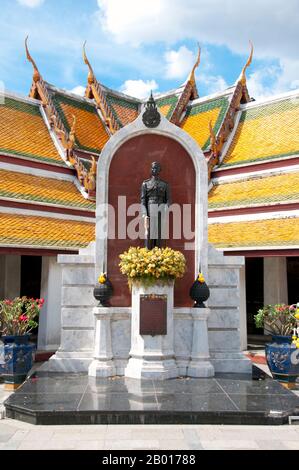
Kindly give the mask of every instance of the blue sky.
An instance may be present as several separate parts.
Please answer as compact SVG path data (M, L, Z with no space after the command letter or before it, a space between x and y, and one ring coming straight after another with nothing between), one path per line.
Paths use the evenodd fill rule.
M59 87L80 92L86 81L87 71L82 59L82 44L86 39L88 55L99 81L108 86L140 97L147 96L151 88L160 93L175 88L185 81L195 61L197 42L202 46L201 64L197 72L198 89L201 96L218 91L234 83L238 77L249 53L248 39L252 40L255 47L254 61L248 72L248 86L251 95L257 98L299 88L299 59L298 55L299 31L299 0L233 0L27 0L0 0L1 11L0 20L0 79L8 90L28 95L32 74L31 66L26 60L24 50L24 38L29 35L30 50L45 80Z

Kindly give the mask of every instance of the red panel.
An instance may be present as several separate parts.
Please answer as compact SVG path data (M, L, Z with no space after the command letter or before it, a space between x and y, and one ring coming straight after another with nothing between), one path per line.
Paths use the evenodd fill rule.
M192 210L192 229L194 233L195 219L195 187L196 183L195 171L192 160L183 147L173 139L157 135L143 135L129 140L116 152L111 163L109 175L109 202L115 209L117 214L118 196L127 196L127 206L133 203L140 203L140 191L142 182L150 177L151 163L157 160L162 166L161 179L167 181L170 185L172 202L180 205L191 204ZM126 250L131 246L144 246L144 240L134 240L116 238L108 240L108 274L114 288L114 295L111 301L111 306L129 306L131 302L131 296L127 284L127 279L119 271L119 254ZM183 252L187 259L187 266L188 270L183 279L176 282L175 291L175 306L192 306L192 302L189 296L189 290L194 281L195 260L194 251L185 251L184 246L185 241L191 242L183 238L179 240L172 240L172 217L170 217L170 239L167 245ZM125 222L129 223L135 217L127 217ZM116 226L116 236L118 231Z

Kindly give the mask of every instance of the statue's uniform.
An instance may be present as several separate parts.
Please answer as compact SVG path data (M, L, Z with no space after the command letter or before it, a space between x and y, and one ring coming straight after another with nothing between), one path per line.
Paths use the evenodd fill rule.
M149 250L156 246L161 247L162 245L164 220L166 211L170 203L170 189L168 183L157 178L153 178L146 180L142 183L141 194L142 215L150 217L150 226L146 242L146 246Z

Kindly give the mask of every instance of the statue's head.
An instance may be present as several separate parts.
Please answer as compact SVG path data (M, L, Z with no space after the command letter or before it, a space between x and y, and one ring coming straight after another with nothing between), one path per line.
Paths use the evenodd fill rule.
M153 176L158 176L161 171L161 166L159 162L153 162L151 167L151 171Z

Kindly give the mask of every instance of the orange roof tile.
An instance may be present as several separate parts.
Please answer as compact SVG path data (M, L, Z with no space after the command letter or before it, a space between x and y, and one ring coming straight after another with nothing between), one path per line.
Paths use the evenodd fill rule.
M187 108L186 115L181 124L181 128L185 130L198 144L203 150L206 150L210 144L210 138L209 123L212 121L215 134L219 131L230 102L227 97L221 97L214 100L193 105Z
M59 164L57 165L66 166L58 152L51 137L37 105L11 98L5 97L5 102L0 107L0 151L14 155L27 157L45 162Z
M43 217L0 213L0 246L15 246L57 249L61 248L68 249L76 249L86 246L95 239L95 225L91 223Z
M3 197L13 199L20 199L35 202L33 201L44 203L62 205L68 207L88 209L95 210L95 204L82 196L76 187L72 182L59 179L48 178L17 172L8 171L4 170L0 170L0 198Z
M271 219L241 222L221 223L208 224L209 242L219 248L240 247L254 247L273 246L278 247L291 246L295 246L299 247L299 218L286 218L282 219Z
M241 119L230 147L222 164L226 166L271 159L291 155L299 154L299 99L292 99L291 98L267 104L251 107L242 112Z
M65 126L68 131L71 129L73 122L73 114L76 118L76 127L75 134L77 145L83 149L91 152L100 153L102 149L109 139L109 136L105 127L96 110L96 107L86 102L77 100L65 95L57 93L52 97L57 110L58 111Z
M120 127L122 127L134 121L138 117L139 113L139 106L138 102L132 101L121 96L116 95L107 92L106 97L107 103L108 103L113 114L113 115Z
M221 208L237 206L249 206L261 204L288 202L299 200L299 172L294 173L288 173L272 176L264 176L247 180L216 184L209 193L209 209Z

